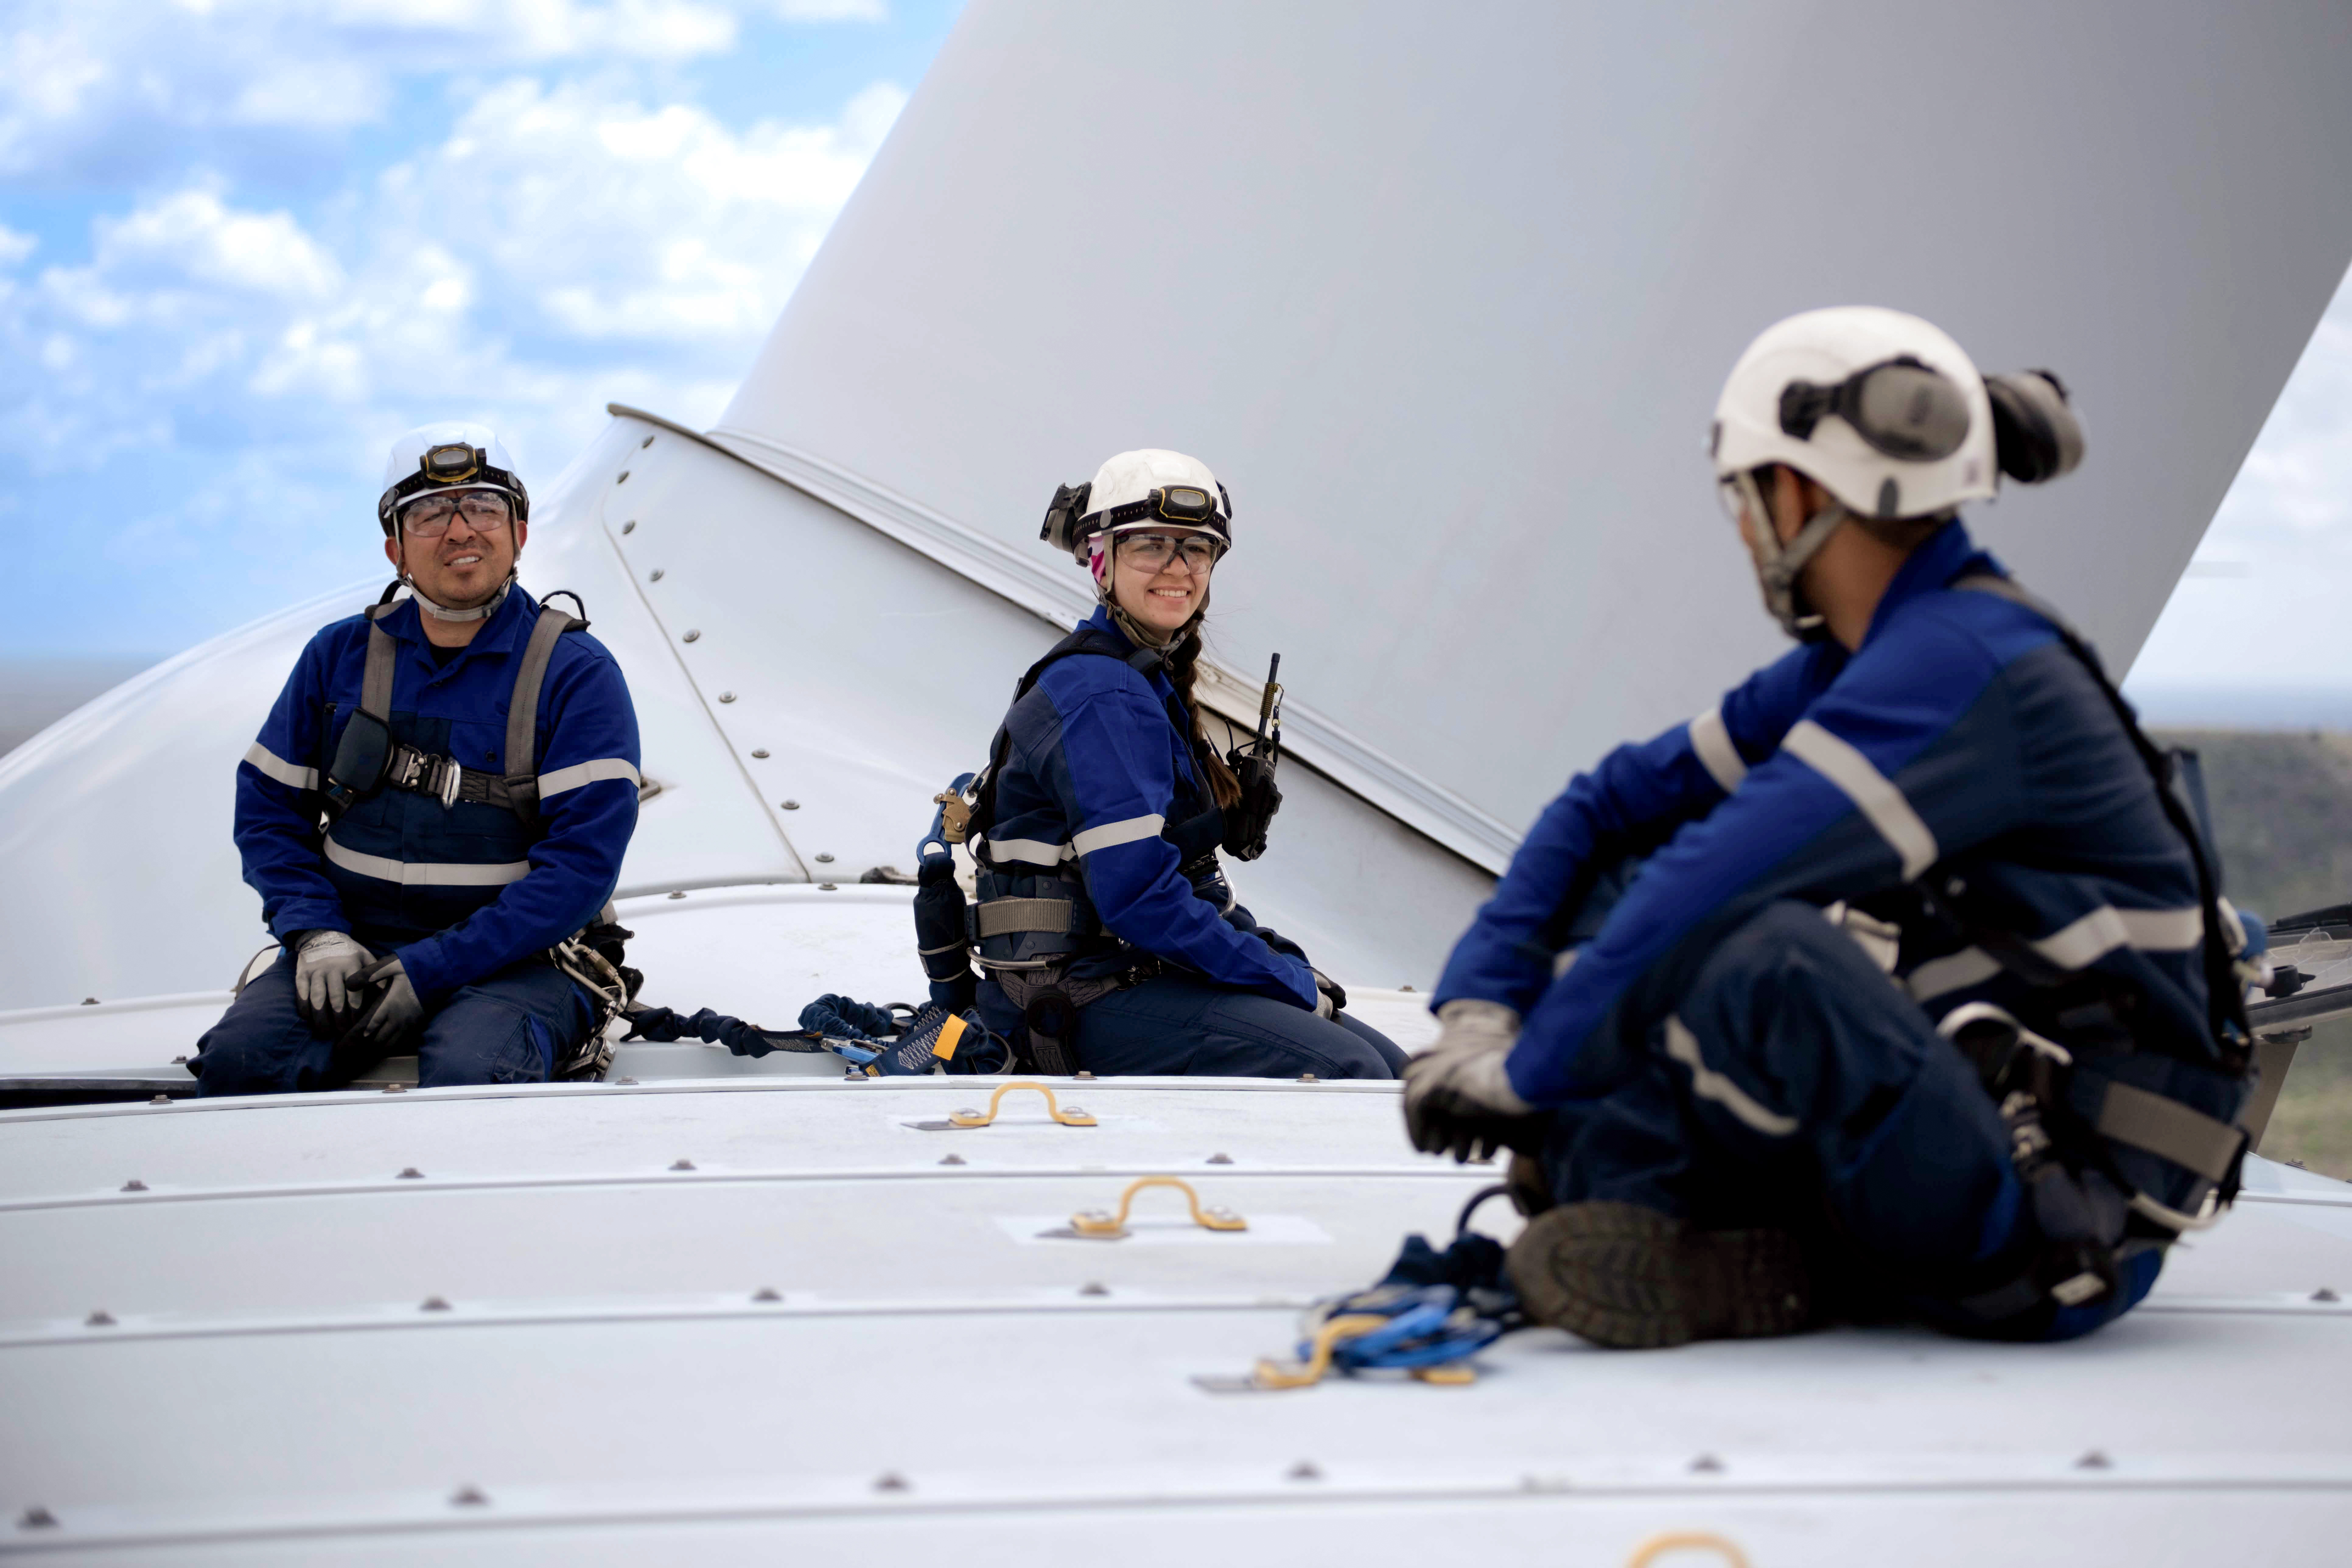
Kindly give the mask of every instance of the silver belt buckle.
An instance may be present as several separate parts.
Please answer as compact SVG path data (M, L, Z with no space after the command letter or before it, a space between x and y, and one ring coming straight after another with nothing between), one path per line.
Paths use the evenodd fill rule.
M463 768L453 757L440 757L436 760L439 774L437 794L445 810L453 808L457 800L462 784Z

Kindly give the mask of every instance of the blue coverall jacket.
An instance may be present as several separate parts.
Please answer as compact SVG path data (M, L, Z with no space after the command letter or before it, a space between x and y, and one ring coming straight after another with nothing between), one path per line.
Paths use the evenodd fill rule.
M1263 940L1216 875L1217 898L1205 897L1182 873L1180 849L1164 833L1214 807L1192 752L1189 718L1165 674L1146 676L1117 658L1079 655L1052 663L1006 716L1008 749L995 785L995 820L984 840L986 859L996 868L1042 879L1076 875L1103 927L1114 937L1220 984L1313 1008L1318 994L1307 963ZM1078 959L1071 973L1116 973L1129 961L1108 952ZM1108 633L1132 652L1105 608L1081 624Z
M2044 618L2002 596L1949 586L1965 575L2002 573L1956 521L1916 550L1889 586L1858 651L1811 642L1760 670L1693 721L1612 752L1548 806L1447 964L1433 1005L1468 996L1508 1005L1525 1022L1506 1068L1517 1092L1538 1106L1603 1095L1621 1078L1720 937L1771 900L1864 903L1904 926L1896 977L1932 1017L1970 1000L1993 1000L2040 1033L2083 1048L2074 1094L2092 1113L2109 1074L2232 1118L2243 1086L2214 1062L2201 951L2204 925L2192 861L2107 698ZM1579 900L1598 873L1631 864L1633 878L1588 942L1558 955L1556 913ZM2097 973L2106 985L2027 984L1978 943L1987 931L2020 938L2056 980ZM1925 919L1913 895L1924 881L1961 921ZM2058 1005L2089 992L2109 1001L2072 1014ZM2179 1185L2148 1164L2137 1178L2157 1189Z
M488 803L461 801L450 806L425 795L386 786L353 804L321 840L312 799L361 695L370 622L356 615L325 627L307 646L237 773L235 835L247 882L262 896L265 920L276 936L318 928L350 931L379 952L395 951L416 994L430 1006L463 986L572 936L592 922L613 893L637 814L639 738L628 689L610 652L583 632L560 637L540 693L537 730L538 826ZM436 667L409 600L380 622L398 646L390 723L393 740L498 774L516 667L540 612L538 602L518 586L446 668Z

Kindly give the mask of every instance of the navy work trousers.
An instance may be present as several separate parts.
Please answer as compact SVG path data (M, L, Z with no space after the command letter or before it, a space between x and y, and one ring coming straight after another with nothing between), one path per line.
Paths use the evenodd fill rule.
M1076 1043L1079 1067L1098 1075L1177 1075L1294 1078L1310 1072L1322 1079L1394 1079L1408 1058L1381 1033L1342 1013L1333 1021L1271 997L1223 988L1182 976L1162 975L1104 995L1080 1011Z
M2122 1289L2098 1300L2007 1326L1969 1321L1953 1300L2023 1268L2038 1243L1997 1110L1969 1061L1846 935L1812 906L1789 900L1767 906L1723 940L1650 1042L1653 1047L1631 1079L1600 1099L1571 1104L1558 1115L1541 1158L1559 1202L1605 1200L1634 1204L1717 1229L1763 1226L1799 1231L1821 1243L1839 1273L1889 1305L1951 1329L2056 1339L2085 1333L2136 1304L2153 1282L2158 1258L2147 1253L2126 1263Z
M580 987L549 963L536 960L519 963L457 990L429 1015L415 1043L421 1087L545 1081L584 1039L594 1022L593 1007ZM331 1040L315 1034L296 1012L293 955L282 950L274 964L245 987L218 1023L205 1035L191 1065L198 1075L201 1095L232 1095L338 1089L348 1081L331 1063Z

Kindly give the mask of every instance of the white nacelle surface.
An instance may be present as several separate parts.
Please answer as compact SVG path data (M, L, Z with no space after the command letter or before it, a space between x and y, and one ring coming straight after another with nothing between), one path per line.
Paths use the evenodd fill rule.
M1614 1565L1658 1531L1715 1531L1765 1565L2336 1562L2352 1512L2352 1466L2340 1426L2352 1374L2352 1188L2254 1160L2240 1210L2175 1258L2148 1304L2093 1339L2061 1347L1971 1344L1901 1328L1617 1354L1531 1330L1488 1351L1466 1390L1376 1377L1282 1394L1213 1394L1196 1384L1290 1352L1295 1314L1313 1298L1377 1279L1409 1229L1440 1239L1494 1171L1413 1156L1399 1133L1394 1086L1152 1079L1052 1082L1100 1125L1059 1127L1025 1091L979 1131L943 1125L992 1081L758 1079L318 1096L0 1113L0 1503L12 1520L0 1556L131 1563L985 1563L1413 1562L1445 1555ZM1124 1241L1060 1236L1074 1211L1110 1206L1134 1177L1168 1173L1249 1221L1225 1236L1193 1227L1176 1194L1143 1192ZM1516 1224L1498 1203L1481 1224L1507 1238Z

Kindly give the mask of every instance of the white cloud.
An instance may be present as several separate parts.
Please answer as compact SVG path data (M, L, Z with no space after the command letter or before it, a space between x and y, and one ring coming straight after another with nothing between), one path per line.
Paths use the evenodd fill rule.
M281 150L318 155L301 138L383 120L402 79L460 72L490 74L551 64L657 64L712 57L737 47L745 16L767 15L795 22L882 18L880 0L22 0L0 14L0 174L139 175L172 169L192 133L251 154L254 136L276 136Z
M17 232L0 224L0 266L13 266L30 256L38 244L37 237Z
M775 0L774 12L789 21L859 21L878 22L887 19L888 11L884 0Z
M2177 589L2130 673L2135 690L2147 694L2168 689L2352 689L2352 654L2343 644L2344 606L2352 601L2352 276L2347 276L2197 552L2198 562Z
M238 522L238 497L262 474L296 475L320 493L373 473L379 442L427 417L482 418L499 427L531 472L549 477L602 421L607 399L638 403L688 421L714 418L905 100L887 83L860 92L831 124L762 122L737 131L695 105L644 102L605 79L550 86L518 77L482 87L445 136L326 204L309 219L239 202L221 179L202 175L94 224L89 260L42 268L0 296L0 360L44 367L0 394L0 446L24 473L60 475L206 450L220 457L189 492L132 519L110 521L118 548L158 558ZM31 242L0 229L0 260L27 254Z

